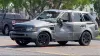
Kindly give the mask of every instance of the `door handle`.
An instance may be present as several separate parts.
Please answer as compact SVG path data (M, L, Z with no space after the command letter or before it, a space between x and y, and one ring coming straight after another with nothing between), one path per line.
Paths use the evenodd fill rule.
M89 24L96 24L94 23L90 22L92 23L86 23Z
M86 25L82 25L79 27L86 27Z

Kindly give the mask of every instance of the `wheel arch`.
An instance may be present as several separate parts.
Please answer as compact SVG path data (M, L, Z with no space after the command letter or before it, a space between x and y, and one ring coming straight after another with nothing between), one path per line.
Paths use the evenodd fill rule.
M2 32L5 36L5 28L6 26L10 29L8 24L4 24L6 25L3 25L2 30ZM8 34L7 33L7 35L8 35Z
M52 37L50 33L51 32L45 31L41 31L44 32L48 33L50 37L50 41L52 41ZM41 33L41 32L40 31L40 33Z
M48 33L50 37L50 41L54 40L53 39L52 32L50 29L46 28L41 28L40 30L39 28L38 35L42 32L44 32Z
M9 25L7 24L6 23L3 27L3 30L7 25L9 28Z
M5 29L6 26L10 27L8 26L10 25L6 24L4 26L3 24L2 31Z
M93 35L91 31L87 30L84 30L81 35L80 38L84 32L89 32L91 35L91 39L93 39Z

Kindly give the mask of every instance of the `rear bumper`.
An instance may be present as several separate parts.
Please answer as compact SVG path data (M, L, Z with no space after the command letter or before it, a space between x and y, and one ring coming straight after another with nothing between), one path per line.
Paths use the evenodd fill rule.
M35 41L37 38L37 34L38 36L37 32L19 32L11 31L10 34L10 38L13 40L19 40L23 39L31 41Z

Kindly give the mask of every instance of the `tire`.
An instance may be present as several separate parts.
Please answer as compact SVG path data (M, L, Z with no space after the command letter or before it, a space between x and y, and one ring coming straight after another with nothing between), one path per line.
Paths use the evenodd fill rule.
M65 44L69 41L59 41L57 42L61 45L67 45Z
M50 35L49 34L45 32L41 32L38 36L36 41L35 42L36 46L40 47L44 47L48 45L50 41Z
M2 34L5 35L4 30L2 30Z
M92 36L91 35L88 31L87 31L83 32L83 33L80 38L79 40L79 44L83 46L88 46L90 44Z
M1 32L5 35L9 35L10 30L8 26L5 26L3 31Z
M28 44L29 43L31 43L29 41L21 40L15 40L16 43L20 46L24 46Z

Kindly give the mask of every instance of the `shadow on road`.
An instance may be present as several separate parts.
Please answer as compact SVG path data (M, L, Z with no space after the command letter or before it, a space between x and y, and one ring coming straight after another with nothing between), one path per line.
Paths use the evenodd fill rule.
M6 36L1 33L0 34L0 35L1 36Z
M29 45L25 46L13 45L7 45L5 46L0 46L0 48L33 48L31 47L35 48L39 48L35 45ZM60 47L73 46L81 46L78 44L67 44L62 46L58 44L51 44L45 47Z
M37 46L33 44L33 45L21 46L20 46L16 44L17 45L10 45L0 46L0 48L33 48L31 47L35 48L39 48ZM78 44L67 44L63 46L62 46L58 44L50 44L46 47L60 47L73 46L81 46ZM0 36L3 38L7 37L9 36L6 36L1 33L0 32ZM5 37L2 37L3 36Z
M3 35L0 31L0 36L6 36L8 35Z

